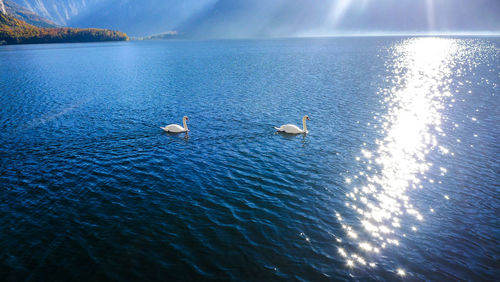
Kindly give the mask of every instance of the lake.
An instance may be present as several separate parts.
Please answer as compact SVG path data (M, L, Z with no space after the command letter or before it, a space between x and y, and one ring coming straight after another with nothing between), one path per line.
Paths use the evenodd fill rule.
M0 227L0 275L7 281L32 280L259 280L495 280L500 274L500 160L500 37L349 37L253 40L161 41L0 46ZM288 123L299 124L306 113L310 118L307 136L277 134L273 127ZM184 115L188 116L189 134L172 135L160 130L160 126L181 122Z

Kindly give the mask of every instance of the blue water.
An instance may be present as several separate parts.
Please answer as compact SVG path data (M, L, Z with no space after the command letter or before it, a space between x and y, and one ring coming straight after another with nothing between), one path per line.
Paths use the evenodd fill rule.
M495 280L499 275L500 247L500 111L500 38L441 38L373 37L355 38L202 41L155 41L85 44L0 46L0 278L9 281L32 280L192 280L196 279L239 280L409 280L432 279ZM301 117L309 114L308 136L277 135L272 127L287 123L301 124ZM179 122L185 114L189 117L189 134L169 135L158 127Z

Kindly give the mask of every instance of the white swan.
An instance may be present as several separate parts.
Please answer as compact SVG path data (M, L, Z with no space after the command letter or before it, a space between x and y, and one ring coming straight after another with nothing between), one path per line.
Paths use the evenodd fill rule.
M190 119L186 116L184 116L182 120L183 124L183 127L177 124L171 124L164 127L159 127L162 129L167 132L176 133L188 132L189 131L186 121Z
M275 127L274 128L280 132L282 132L292 134L298 134L302 133L307 134L308 132L306 122L306 120L310 120L308 116L306 115L302 118L303 128L304 129L300 129L298 126L291 124L287 124L283 125L280 127L279 128Z

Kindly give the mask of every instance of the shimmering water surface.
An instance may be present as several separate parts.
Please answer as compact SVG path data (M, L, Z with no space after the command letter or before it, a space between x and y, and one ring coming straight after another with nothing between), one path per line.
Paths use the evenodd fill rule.
M495 280L500 274L500 160L500 99L500 38L357 38L205 41L167 41L9 46L0 46L0 275L5 280L161 280L170 279L299 280L409 280L434 279ZM308 136L276 135L272 126L299 122L304 114L310 115ZM158 127L170 123L180 123L183 115L189 116L189 134L168 135Z

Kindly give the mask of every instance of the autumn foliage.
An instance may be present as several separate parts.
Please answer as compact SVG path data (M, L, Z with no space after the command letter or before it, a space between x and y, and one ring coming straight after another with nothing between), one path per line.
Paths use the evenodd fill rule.
M42 28L36 27L6 14L0 13L0 41L9 44L51 43L80 42L114 41L127 40L129 39L127 35L122 32L103 29L89 28L82 29L80 28Z

